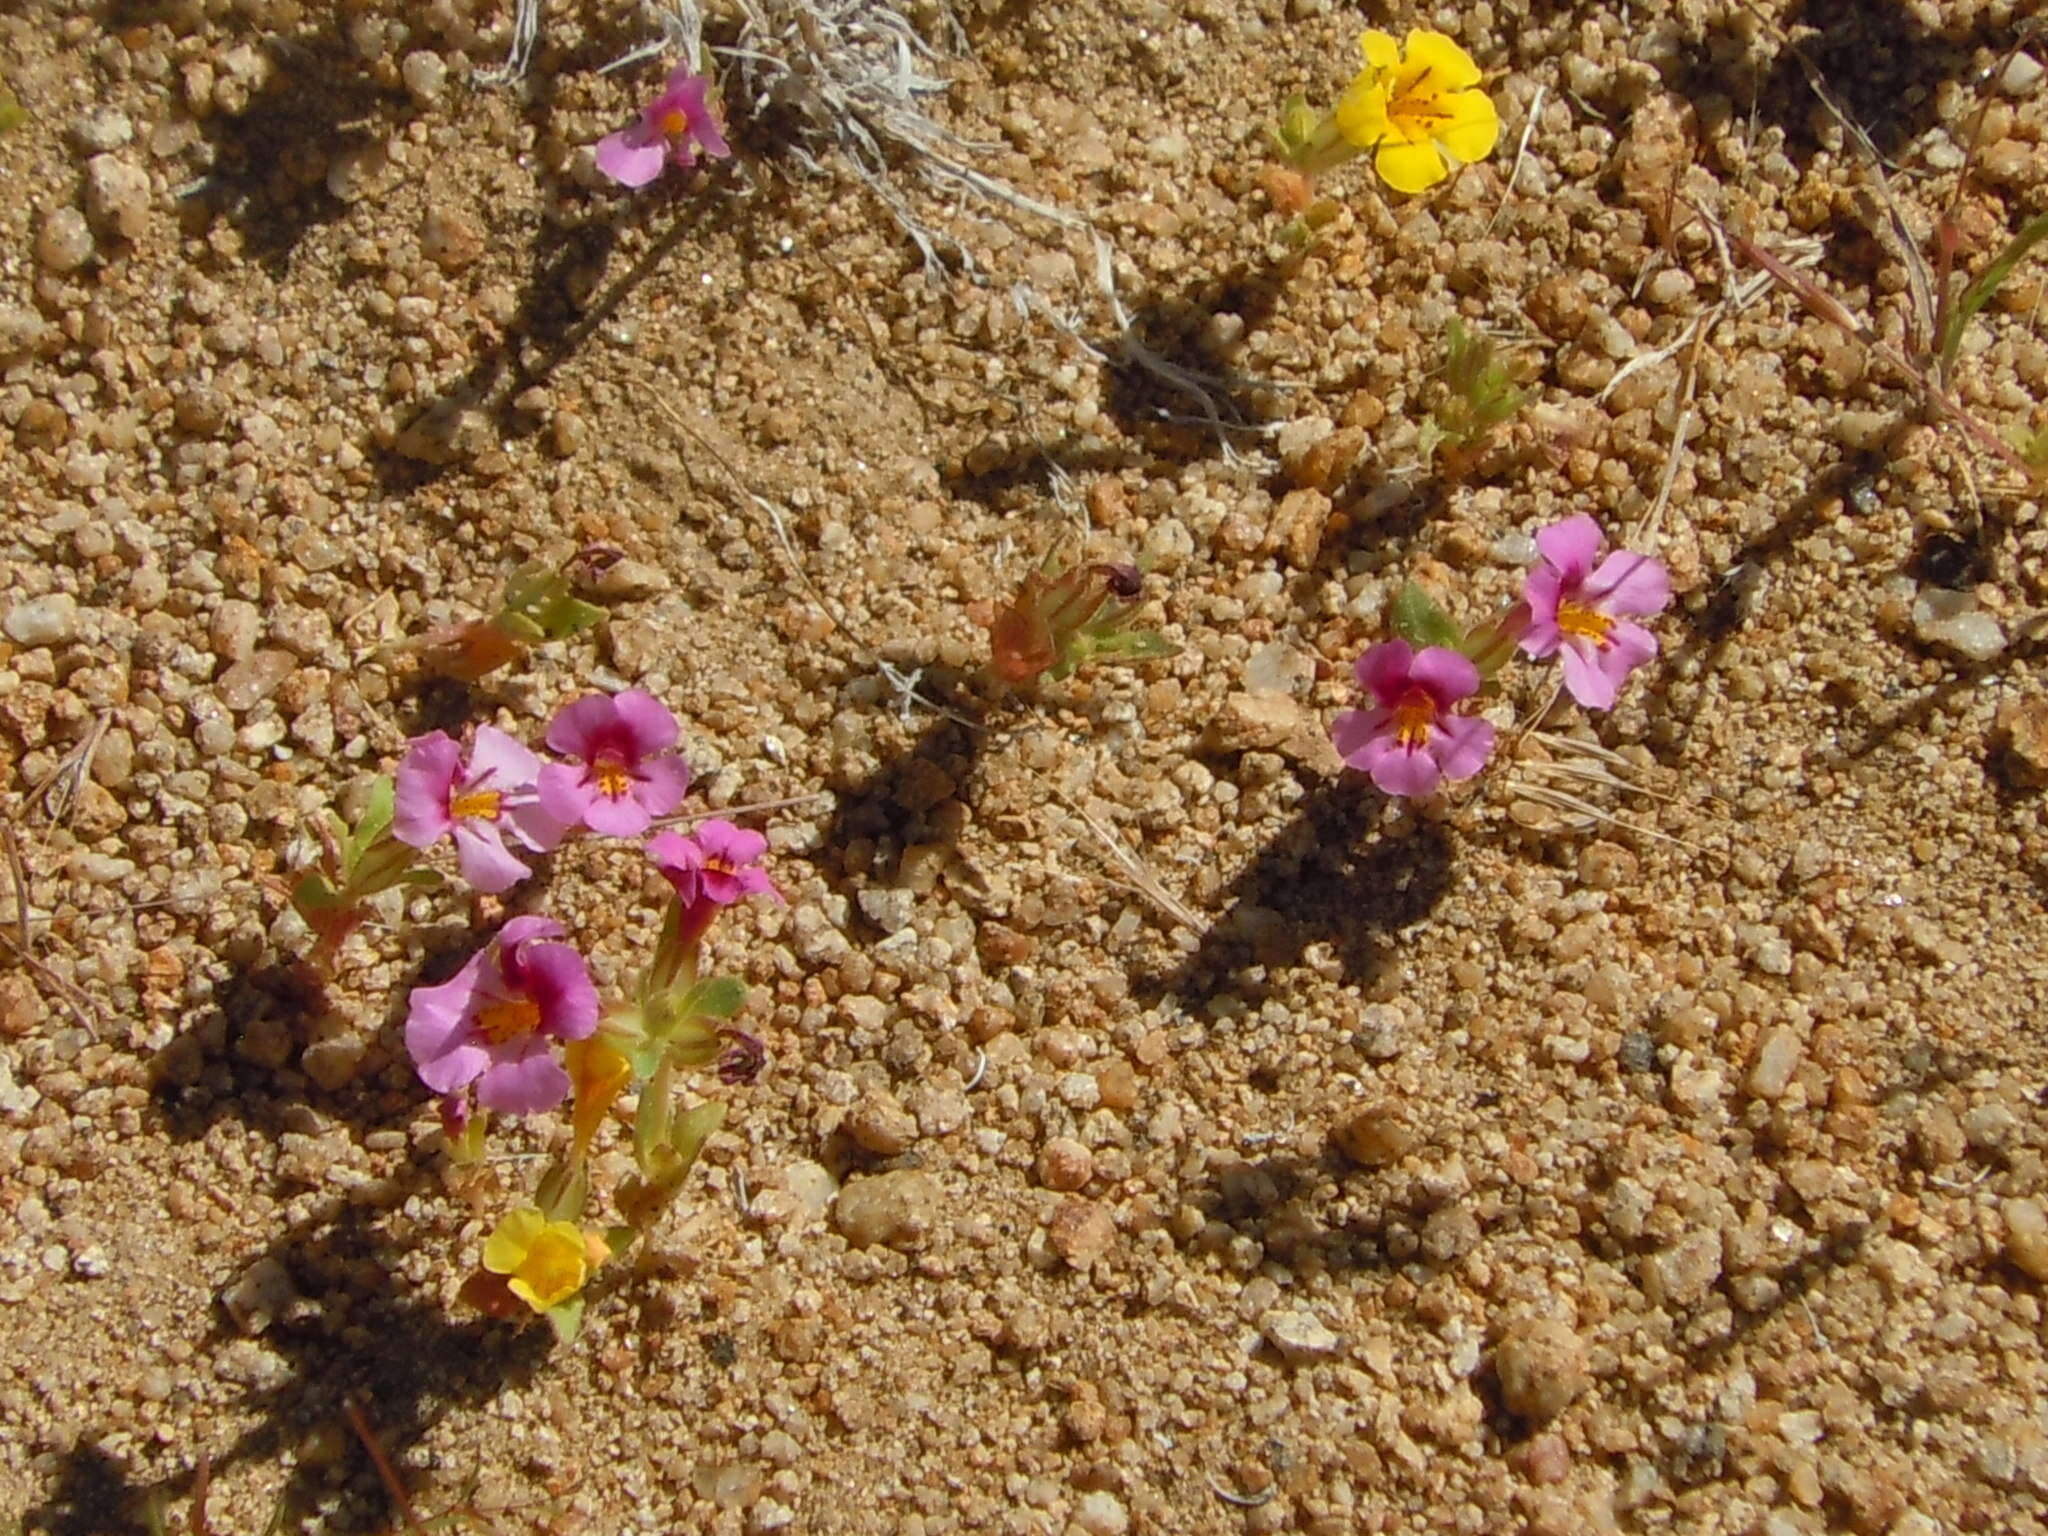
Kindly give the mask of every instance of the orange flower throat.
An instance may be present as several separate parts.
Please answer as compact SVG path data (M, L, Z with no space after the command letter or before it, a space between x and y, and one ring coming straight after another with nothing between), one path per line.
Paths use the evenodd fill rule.
M538 1004L525 1000L503 1000L485 1006L477 1013L475 1032L491 1045L504 1046L531 1035L539 1026L541 1016Z
M622 799L629 793L632 782L632 775L617 754L608 752L599 755L592 765L597 788L601 794L612 800Z
M1569 601L1561 601L1558 606L1556 623L1563 634L1592 640L1596 645L1604 647L1608 642L1614 622L1609 616L1589 607Z
M1411 687L1393 709L1396 742L1402 749L1415 750L1426 744L1433 729L1438 710L1435 699L1423 688Z
M502 793L494 790L479 790L452 796L448 808L454 820L473 819L495 821L499 819Z
M656 125L664 135L672 139L681 138L689 132L689 119L685 112L676 108L672 108L660 114L656 121Z

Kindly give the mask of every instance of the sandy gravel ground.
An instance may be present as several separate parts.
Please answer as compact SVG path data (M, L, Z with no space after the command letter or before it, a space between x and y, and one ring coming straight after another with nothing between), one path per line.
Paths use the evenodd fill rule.
M1950 205L1970 267L2048 205L2044 44L1989 91L1975 174L1955 193L1983 86L2030 7L2010 0L1717 3L1516 0L1368 15L1315 0L972 4L940 120L984 145L978 164L1110 241L1121 328L1087 230L906 194L975 264L938 275L851 177L795 175L773 118L734 112L735 161L635 197L601 184L587 146L625 122L659 67L595 74L648 32L629 4L557 3L527 84L490 87L509 17L482 0L20 0L0 14L0 76L27 111L0 141L0 800L21 858L0 900L0 1512L33 1533L187 1530L202 1457L211 1531L404 1529L345 1412L354 1403L425 1517L461 1505L474 1530L584 1532L2017 1532L2048 1523L2043 1350L2048 697L2039 678L2048 524L2008 466L1921 416L1900 377L1717 247L1692 202L1806 270L1904 345L1909 269L1861 154L1815 97L1781 22L1880 149L1913 239ZM731 1105L689 1200L599 1296L574 1347L465 1313L453 1291L555 1131L517 1128L479 1168L452 1168L400 1040L405 989L489 916L445 895L382 911L321 988L284 897L314 812L357 799L418 729L488 720L529 738L565 699L630 682L681 713L701 807L811 795L765 820L788 907L757 904L719 935L771 1064ZM1463 795L1402 807L1338 768L1324 733L1395 584L1414 576L1475 617L1515 592L1533 529L1579 510L1647 534L1675 574L1661 657L1609 718L1558 717ZM1426 199L1384 198L1364 165L1331 179L1345 212L1305 253L1281 241L1260 137L1289 91L1335 92L1366 22L1449 30L1485 67L1505 124L1501 153ZM976 616L1050 549L1139 558L1175 658L993 701ZM513 566L596 544L624 552L607 626L472 690L428 683L380 646L486 607ZM1537 399L1464 475L1434 474L1416 445L1449 315L1492 332ZM2038 258L1971 326L1957 391L1998 432L2040 426L2048 373ZM544 898L617 983L652 942L656 894L632 848L575 846L552 860ZM1222 434L1127 361L1137 345L1221 379ZM1497 707L1502 727L1537 718L1533 673Z

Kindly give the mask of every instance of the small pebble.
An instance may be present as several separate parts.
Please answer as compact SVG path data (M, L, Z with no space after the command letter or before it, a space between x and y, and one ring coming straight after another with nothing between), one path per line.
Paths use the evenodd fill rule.
M1041 1148L1037 1162L1038 1179L1046 1188L1069 1193L1083 1189L1093 1175L1093 1155L1086 1146L1070 1137L1055 1137Z
M114 107L102 106L82 114L71 123L69 135L74 146L86 154L100 154L126 147L134 138L133 124L127 114Z
M415 102L422 105L430 104L440 99L444 91L448 73L446 64L440 55L429 50L416 50L406 55L400 66L401 79Z
M1088 1269L1108 1251L1116 1235L1115 1222L1107 1209L1087 1200L1072 1199L1059 1206L1047 1228L1047 1240L1053 1251L1076 1269Z
M1548 1421L1562 1412L1588 1385L1585 1345L1576 1332L1562 1321L1551 1318L1528 1318L1512 1323L1495 1350L1494 1366L1504 1405L1517 1416L1530 1421Z
M1300 1364L1332 1356L1342 1348L1342 1339L1311 1312L1301 1309L1273 1309L1259 1318L1260 1332L1268 1344L1290 1363Z
M862 1248L879 1244L907 1252L925 1247L938 1225L943 1193L931 1175L915 1170L896 1170L850 1181L841 1189L834 1210L834 1224L851 1245Z
M77 270L95 255L95 243L91 229L83 213L68 206L55 209L45 216L38 232L36 246L37 258L46 266L60 274Z
M1973 594L1936 587L1922 587L1912 605L1912 621L1917 638L1929 646L1946 649L1966 659L1979 662L1993 660L2002 653L2007 642L1997 618L1980 608Z
M112 153L94 156L87 164L85 172L85 212L93 228L102 235L113 234L130 241L139 238L147 228L150 198L149 178L141 168Z
M2048 1282L2048 1219L2039 1203L2031 1199L2013 1198L2005 1201L2000 1209L2006 1228L2006 1254L2013 1264L2030 1278L2038 1282Z
M1396 1162L1413 1148L1420 1138L1398 1109L1390 1105L1379 1105L1357 1112L1345 1120L1333 1134L1332 1141L1345 1156L1366 1167L1383 1167Z
M75 599L67 593L58 592L16 603L9 608L0 624L9 639L24 647L39 648L61 645L75 638L78 631L78 611Z

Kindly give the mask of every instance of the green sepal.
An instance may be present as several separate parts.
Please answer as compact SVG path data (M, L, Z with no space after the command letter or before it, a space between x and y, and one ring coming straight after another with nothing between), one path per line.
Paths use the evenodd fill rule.
M1430 594L1416 583L1404 583L1394 596L1390 610L1390 622L1397 635L1417 648L1441 647L1460 648L1465 638L1462 632Z
M315 871L304 875L293 887L291 901L296 911L310 919L312 913L332 909L343 905L341 895L323 873Z
M584 1164L579 1160L572 1165L556 1164L545 1175L535 1192L535 1203L549 1221L578 1222L587 1202L589 1187L588 1173Z
M578 1336L585 1312L586 1298L580 1293L548 1309L544 1314L558 1341L565 1345L572 1344Z
M675 1003L672 1017L675 1024L702 1017L723 1019L732 1017L744 1005L746 990L742 981L732 977L714 977L699 981L690 986Z
M395 787L391 776L380 775L372 782L361 814L353 831L348 835L345 850L348 871L352 873L372 846L391 827L395 814Z

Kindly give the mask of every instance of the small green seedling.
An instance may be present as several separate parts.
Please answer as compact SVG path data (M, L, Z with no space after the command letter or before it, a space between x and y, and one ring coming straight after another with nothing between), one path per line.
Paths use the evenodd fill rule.
M1042 567L1027 574L1015 597L989 621L993 675L1012 687L1027 687L1043 676L1059 681L1092 660L1136 661L1172 655L1179 649L1156 631L1137 627L1142 579L1137 565L1096 562L1062 571L1055 556Z
M442 877L434 870L413 865L418 852L390 835L396 803L392 779L380 776L372 786L364 809L353 830L330 809L315 817L312 825L322 844L318 863L292 888L292 905L318 937L313 961L323 967L331 963L345 941L366 918L366 902L384 891L401 887L420 890L438 884Z
M536 560L518 567L507 580L498 611L490 617L444 627L412 640L395 643L391 651L420 650L429 669L464 682L473 682L524 657L529 650L548 642L569 638L599 624L607 615L604 608L571 596L569 576Z
M1469 451L1513 417L1530 396L1513 382L1504 363L1497 357L1491 340L1482 333L1468 331L1458 316L1450 316L1445 325L1445 361L1441 375L1445 392L1420 430L1420 445L1426 457L1433 457L1438 447L1448 444L1458 451Z
M28 114L12 91L0 84L0 134L4 134L24 124L28 118Z

